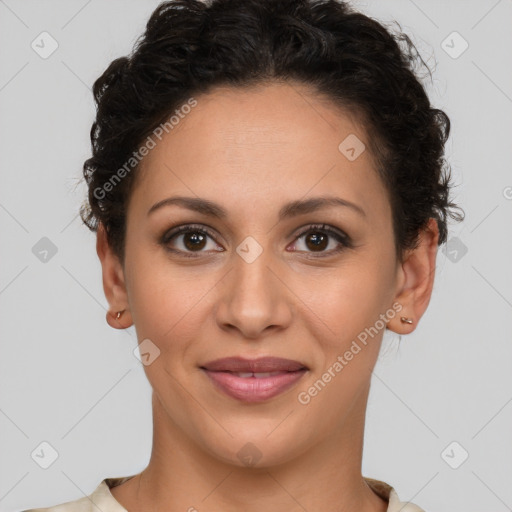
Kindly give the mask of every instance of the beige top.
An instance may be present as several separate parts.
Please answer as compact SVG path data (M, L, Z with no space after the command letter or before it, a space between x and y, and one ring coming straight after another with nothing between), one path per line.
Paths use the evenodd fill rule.
M87 497L48 508L31 509L23 512L99 512L129 512L117 502L111 493L110 488L120 485L135 475L125 477L107 478L101 482L94 492ZM425 512L423 509L409 502L401 502L395 490L385 482L369 478L363 477L371 489L379 496L388 501L388 505L387 512Z

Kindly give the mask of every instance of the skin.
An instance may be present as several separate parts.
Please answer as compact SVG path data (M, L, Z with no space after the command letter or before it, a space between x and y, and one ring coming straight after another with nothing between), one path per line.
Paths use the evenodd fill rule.
M110 306L107 321L113 328L126 328L134 324L139 342L149 337L161 354L144 369L153 390L153 450L146 470L110 492L129 512L147 510L250 511L386 511L387 503L370 489L361 474L365 414L372 373L379 351L384 328L306 405L299 403L298 394L312 386L363 331L397 302L403 309L386 323L388 329L400 334L412 333L428 305L433 285L438 236L437 224L432 219L420 234L420 244L399 262L395 253L390 202L368 149L351 162L337 148L349 134L354 134L369 147L363 126L301 84L276 83L243 90L223 87L196 98L199 103L145 156L128 204L125 260L121 262L109 247L102 225L98 229L97 250L102 266L104 291ZM267 355L299 360L310 369L292 389L256 405L241 402L217 390L198 366L214 359L236 355L254 358ZM278 211L286 202L320 196L337 196L362 207L364 216L350 208L332 206L278 222ZM172 205L147 213L153 204L175 195L205 198L227 209L228 217L222 220ZM166 246L196 255L195 259L167 251L161 239L172 227L191 223L212 228L215 235L195 250L189 233L168 241ZM319 250L304 233L310 224L321 223L345 232L353 245L333 254L340 243L331 234ZM248 235L256 239L263 252L250 264L235 251ZM261 454L256 466L247 466L236 454L250 441ZM401 323L400 316L413 317L413 325ZM124 310L120 320L115 320L115 312Z

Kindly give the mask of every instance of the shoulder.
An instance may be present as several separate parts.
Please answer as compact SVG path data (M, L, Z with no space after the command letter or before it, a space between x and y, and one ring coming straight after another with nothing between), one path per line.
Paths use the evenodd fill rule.
M109 489L124 482L134 476L127 477L105 478L94 491L88 496L72 501L56 505L52 507L26 510L22 512L95 512L99 509L103 512L128 512L114 498ZM387 512L425 512L421 507L409 502L401 502L393 487L382 481L365 477L364 479L370 488L378 495L388 501L388 507Z
M108 484L121 480L120 478L112 478L103 480L91 494L76 500L63 503L47 508L41 508L26 510L22 512L98 512L98 509L104 512L127 512L114 498L110 492L110 488Z
M425 512L423 509L411 502L402 502L399 498L397 493L393 487L385 482L370 478L365 477L364 479L370 488L380 497L388 501L388 507L387 512Z

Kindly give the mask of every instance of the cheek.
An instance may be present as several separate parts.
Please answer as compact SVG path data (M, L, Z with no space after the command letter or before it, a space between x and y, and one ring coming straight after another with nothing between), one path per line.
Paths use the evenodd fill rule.
M155 344L164 346L171 338L174 343L180 344L182 338L188 338L187 331L194 331L199 324L194 318L201 308L202 298L210 287L205 282L204 277L194 276L194 272L181 268L166 261L159 251L157 256L148 251L140 250L133 250L130 254L131 258L126 263L130 278L127 285L133 319L140 341L144 338L154 339Z
M321 430L328 432L350 415L361 394L367 390L371 380L371 375L379 353L382 336L385 330L385 323L380 316L388 311L389 289L388 277L386 273L381 273L378 266L373 267L365 266L359 269L352 267L323 282L316 281L313 290L309 284L308 300L302 314L307 315L325 334L312 334L318 343L316 365L310 377L298 390L296 398L299 409L307 415L304 421L309 424L311 418L322 418Z
M344 266L313 279L303 279L293 285L298 296L303 297L304 306L302 313L321 329L325 336L317 336L322 339L328 353L342 348L366 328L372 326L380 316L388 307L390 296L390 284L388 275L381 266L361 263Z

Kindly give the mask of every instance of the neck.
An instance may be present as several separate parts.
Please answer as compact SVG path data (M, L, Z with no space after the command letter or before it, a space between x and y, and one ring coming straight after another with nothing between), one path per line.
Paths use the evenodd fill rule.
M114 497L129 511L180 510L192 512L206 510L213 512L229 510L243 510L247 512L271 512L315 510L325 510L341 512L356 510L372 512L386 512L387 504L368 487L361 474L361 465L367 392L347 415L346 420L331 436L304 453L282 464L265 467L243 467L224 462L206 453L181 429L171 421L157 397L153 393L153 446L150 462L143 472L124 484L112 490Z

